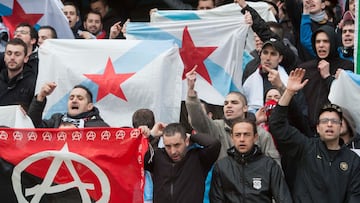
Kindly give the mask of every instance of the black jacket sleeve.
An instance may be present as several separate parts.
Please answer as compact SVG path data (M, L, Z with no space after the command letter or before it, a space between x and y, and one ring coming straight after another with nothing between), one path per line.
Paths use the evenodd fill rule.
M225 202L225 200L223 188L219 168L217 164L215 164L213 171L211 182L210 190L209 194L209 198L211 203L220 203Z
M308 139L308 138L303 135L299 130L290 125L287 117L288 115L288 106L283 106L277 105L273 110L270 117L269 122L269 129L275 140L278 145L278 149L281 154L295 158L299 158L304 153Z
M35 127L38 128L43 127L42 124L42 114L46 104L46 97L45 100L43 102L37 101L36 96L35 96L32 101L29 108L28 113L28 114L32 121Z
M284 176L283 178L283 173L281 167L274 161L271 166L271 174L270 176L271 180L270 180L272 196L273 196L277 203L290 203L292 202L292 198L286 182Z
M246 12L244 11L249 11L252 17L253 21L252 29L260 38L264 43L272 38L276 39L282 42L283 46L282 52L283 58L282 62L280 63L285 69L288 73L297 66L299 60L298 59L295 53L287 46L283 43L281 38L276 33L272 32L270 28L266 23L264 19L259 15L257 11L248 5L240 11L244 14Z
M197 134L191 135L190 139L194 142L199 144L199 145L203 146L200 153L201 160L203 165L210 169L211 167L217 159L220 152L221 144L219 140L212 136L206 135L208 134L199 133Z

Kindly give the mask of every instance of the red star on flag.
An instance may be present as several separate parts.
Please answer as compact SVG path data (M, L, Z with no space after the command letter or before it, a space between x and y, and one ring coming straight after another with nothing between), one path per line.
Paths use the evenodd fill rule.
M114 68L113 64L110 58L111 57L109 57L103 74L84 74L84 75L95 83L98 84L99 88L96 102L97 101L101 100L101 99L109 94L112 94L126 101L127 101L126 97L123 92L120 86L122 83L135 74L135 73L120 74L116 74Z
M3 21L5 25L9 28L9 32L12 37L16 27L19 23L26 22L33 26L41 19L44 14L42 12L41 14L25 13L24 9L21 6L18 2L17 0L14 0L13 10L12 11L12 15L8 16L2 16Z
M188 30L187 25L184 29L182 42L182 46L180 49L180 55L182 59L185 66L183 75L183 79L187 78L185 77L186 73L193 69L194 65L198 65L196 72L202 76L205 80L212 84L211 79L204 63L204 60L218 47L196 47L192 39Z

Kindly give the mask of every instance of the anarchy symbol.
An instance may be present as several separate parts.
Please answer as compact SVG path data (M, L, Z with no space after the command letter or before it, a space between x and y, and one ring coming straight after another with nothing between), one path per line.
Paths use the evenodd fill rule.
M34 186L34 187L25 189L25 197L34 195L30 202L31 203L38 203L44 194L52 194L61 192L73 188L78 188L83 203L91 203L91 198L87 191L88 190L95 190L94 184L88 183L83 183L78 175L72 162L72 160L76 162L81 163L90 169L98 178L101 186L102 194L101 198L95 202L98 203L104 203L109 202L110 196L110 183L105 173L93 162L75 153L69 152L67 144L59 151L43 151L32 155L23 160L14 168L12 176L12 182L14 191L19 202L23 203L28 202L24 196L22 191L21 178L21 173L31 164L39 160L50 157L54 157L54 158L48 170L42 183ZM63 162L64 162L73 178L73 181L65 184L53 185L54 179Z

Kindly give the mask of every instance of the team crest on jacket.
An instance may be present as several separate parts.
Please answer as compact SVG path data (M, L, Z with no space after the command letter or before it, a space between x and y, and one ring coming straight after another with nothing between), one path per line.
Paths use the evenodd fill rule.
M253 178L253 188L258 190L261 189L262 185L261 178Z
M347 171L348 169L348 164L345 162L341 162L340 165L340 169L344 171Z

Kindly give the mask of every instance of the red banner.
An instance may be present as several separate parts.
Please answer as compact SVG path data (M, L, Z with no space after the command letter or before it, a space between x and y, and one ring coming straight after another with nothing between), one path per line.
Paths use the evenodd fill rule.
M0 176L5 176L5 181L0 182L0 197L3 201L4 198L15 199L19 202L49 202L52 197L60 194L62 199L67 200L66 194L70 193L68 202L72 202L71 197L77 197L76 202L95 202L132 203L143 202L144 171L143 164L143 157L147 149L147 141L143 137L138 129L126 128L100 128L68 129L22 129L0 128ZM14 198L7 194L1 194L2 190L8 186L4 191L13 191ZM4 184L7 179L10 184Z

